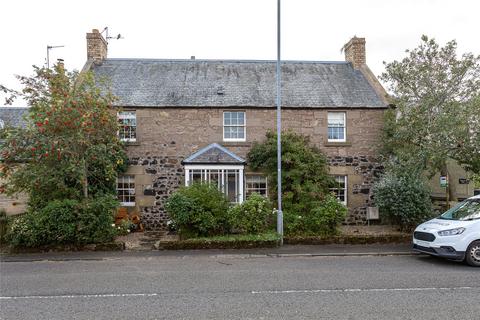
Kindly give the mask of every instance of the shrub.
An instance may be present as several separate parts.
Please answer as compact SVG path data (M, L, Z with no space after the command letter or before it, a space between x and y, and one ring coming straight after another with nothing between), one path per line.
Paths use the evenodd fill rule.
M343 221L347 213L347 208L343 205L332 195L328 194L325 198L321 205L317 207L312 210L310 215L306 216L306 219L305 219L308 232L318 234L326 235L335 234L337 230L338 225Z
M14 217L7 233L7 240L12 246L34 247L51 244L63 244L75 242L76 216L76 212L78 209L78 200L56 200L49 203L42 209L36 212L30 211L23 215Z
M134 230L136 225L132 223L129 219L122 219L120 223L115 226L117 230L116 229L116 234L120 236L124 236L129 234L132 230Z
M285 232L289 235L295 235L299 234L306 235L332 235L336 233L338 225L343 221L347 212L347 208L343 205L332 195L327 194L322 202L317 202L313 209L305 214L299 214L295 211L286 211L284 216L285 220Z
M373 186L374 198L375 203L379 208L380 214L388 221L392 223L397 224L406 230L432 217L432 205L430 197L430 191L421 174L418 170L404 168L400 170L389 169L381 179Z
M33 219L33 224L36 241L41 242L38 244L64 244L75 243L76 237L76 232L77 218L79 215L79 202L75 200L66 199L64 200L55 200L49 203L43 208L31 215Z
M265 232L271 224L273 216L271 203L268 199L262 196L257 193L253 193L248 199L241 204L238 204L230 208L228 214L230 227L235 231L241 233L258 233Z
M6 238L6 242L13 246L26 247L32 247L40 245L37 242L38 234L34 225L34 216L30 213L26 213L24 214L12 217L11 223L8 226L5 238Z
M8 217L7 217L5 209L0 209L0 244L2 244L4 242L6 233L8 226Z
M118 202L112 195L107 195L94 198L92 198L82 202L81 211L80 215L78 216L77 243L79 244L94 243L100 243L112 241L116 235L116 230L112 226L114 223L114 218L115 210L118 206Z
M311 220L315 218L314 210L320 206L322 201L328 193L333 181L328 172L327 158L317 147L310 143L309 137L290 131L284 131L282 135L282 184L283 210L285 214L284 225L287 233L302 233L308 227L302 219L311 216ZM277 189L277 135L270 130L266 135L266 140L261 143L255 143L247 155L250 167L255 170L263 170L268 176L272 189ZM277 194L272 192L272 200L276 200Z
M174 223L177 227L180 234L187 237L194 236L206 236L223 234L229 230L227 215L229 204L223 193L218 190L216 186L203 183L194 183L193 185L181 188L168 199L165 207Z
M70 244L79 245L91 243L100 243L112 241L116 234L116 230L112 225L114 221L113 211L116 207L118 203L112 196L103 196L91 199L87 199L81 202L69 199L51 201L43 208L36 211L30 211L24 215L15 217L12 222L7 233L7 239L10 244L14 246L35 247L46 245L55 245Z

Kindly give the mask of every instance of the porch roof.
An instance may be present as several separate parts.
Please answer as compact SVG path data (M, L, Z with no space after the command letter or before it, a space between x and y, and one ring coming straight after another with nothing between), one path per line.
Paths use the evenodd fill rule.
M238 165L245 165L246 161L229 150L222 146L216 143L212 143L196 152L188 157L182 161L182 164L202 164L213 165L217 164Z

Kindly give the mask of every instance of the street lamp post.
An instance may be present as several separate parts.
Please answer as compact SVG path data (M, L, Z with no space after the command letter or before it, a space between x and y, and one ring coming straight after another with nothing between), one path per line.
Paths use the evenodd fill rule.
M276 73L276 94L277 116L277 188L278 196L277 227L277 231L280 236L280 245L283 245L283 222L282 199L282 187L281 164L281 66L280 61L281 53L280 46L281 42L280 21L280 9L281 1L277 0L277 50Z

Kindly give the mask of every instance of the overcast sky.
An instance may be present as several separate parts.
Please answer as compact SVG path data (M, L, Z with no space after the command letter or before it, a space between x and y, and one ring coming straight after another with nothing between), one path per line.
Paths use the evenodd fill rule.
M112 58L142 58L189 59L193 54L198 59L276 59L276 0L158 0L154 1L92 0L73 1L37 0L3 0L1 7L0 29L1 39L0 83L12 88L20 89L14 74L32 75L32 65L45 65L47 45L64 45L64 48L51 49L49 62L53 63L59 58L63 58L67 68L80 70L86 59L86 43L85 34L94 28L101 30L108 26L110 35L122 34L123 39L110 41L108 56ZM341 47L354 35L366 38L367 63L377 76L383 72L383 60L388 62L403 58L405 49L417 47L423 33L443 44L452 39L458 40L458 53L469 52L480 54L480 0L474 0L282 0L282 59L295 60L342 61Z

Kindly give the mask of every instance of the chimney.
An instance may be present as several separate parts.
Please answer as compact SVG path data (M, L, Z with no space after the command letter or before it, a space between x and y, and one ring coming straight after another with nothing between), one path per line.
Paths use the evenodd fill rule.
M91 33L86 33L87 45L87 59L96 62L100 62L107 58L107 42L99 31L98 29L93 29Z
M64 60L65 59L59 58L57 60L57 65L62 69L66 68L64 66Z
M349 42L345 44L343 48L345 55L345 59L347 62L351 62L354 68L357 69L366 64L365 38L359 38L354 36Z

